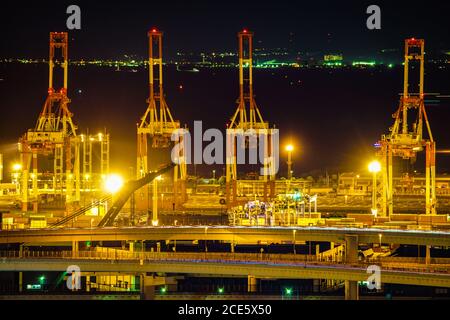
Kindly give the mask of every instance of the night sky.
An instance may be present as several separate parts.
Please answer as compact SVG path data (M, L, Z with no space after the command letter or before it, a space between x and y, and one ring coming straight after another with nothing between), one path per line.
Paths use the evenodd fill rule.
M7 4L3 3L0 18L2 46L0 57L47 57L47 46L40 36L50 30L64 30L67 16L66 9L69 4L79 4L82 12L82 30L71 32L72 42L71 58L116 58L128 54L141 54L146 51L146 43L141 40L144 33L154 25L168 33L165 39L169 56L179 50L206 51L235 50L235 33L244 27L254 30L262 47L288 47L290 37L298 50L312 52L319 50L337 50L347 56L369 55L384 48L398 48L398 40L413 36L426 38L428 51L449 50L449 25L450 5L448 1L403 1L295 1L289 0L265 1L169 1L101 1L35 1L22 5ZM366 28L366 8L371 4L380 5L382 14L382 30L370 31Z
M395 49L400 62L405 37L426 38L427 59L450 51L450 5L448 1L426 1L417 5L412 1L221 1L129 1L36 1L25 4L3 4L0 12L1 58L48 58L48 35L50 31L66 31L66 7L71 4L79 4L82 13L81 30L69 31L69 59L119 59L132 53L144 59L147 52L147 31L155 26L164 31L164 56L171 58L178 51L226 51L237 52L236 32L246 27L255 32L255 46L261 48L290 47L301 52L342 52L345 58L370 57L384 49ZM297 140L303 151L294 154L295 170L303 172L346 166L345 170L365 170L367 159L373 155L373 145L392 123L391 115L398 105L398 94L402 89L402 70L400 65L388 72L307 70L303 69L275 72L255 70L255 90L258 103L266 119L280 127L282 142L289 136ZM71 108L81 129L100 130L107 127L112 133L112 161L128 156L125 161L116 163L120 167L134 166L135 144L135 125L145 110L148 94L146 69L133 74L70 67L69 96L72 100ZM206 127L223 128L235 109L238 92L237 69L199 73L195 75L167 70L166 79L167 100L176 118L191 126L193 120L204 120ZM47 91L47 67L42 64L38 66L24 66L14 71L1 67L0 74L5 80L0 83L0 152L9 153L20 135L33 126L42 107ZM450 148L447 120L450 116L450 103L448 98L428 111L439 148ZM425 91L450 95L448 68L444 70L426 70ZM379 4L382 14L381 30L370 31L366 27L366 7L371 4ZM449 170L450 157L438 159L438 171ZM186 88L181 92L178 88L181 83Z

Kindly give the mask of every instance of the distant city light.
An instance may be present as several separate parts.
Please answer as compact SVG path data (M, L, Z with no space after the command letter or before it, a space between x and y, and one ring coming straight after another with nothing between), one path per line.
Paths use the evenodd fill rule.
M375 66L376 64L376 62L374 61L354 61L353 63L352 61L352 66Z

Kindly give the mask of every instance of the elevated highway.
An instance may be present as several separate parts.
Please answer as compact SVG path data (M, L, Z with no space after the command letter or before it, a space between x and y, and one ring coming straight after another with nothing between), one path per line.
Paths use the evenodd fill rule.
M4 244L9 243L58 243L78 241L137 241L154 240L158 241L171 240L217 240L239 244L278 243L290 243L294 241L317 241L343 243L348 235L356 236L359 243L377 243L404 244L430 246L439 246L450 247L450 232L444 231L430 231L391 229L328 227L241 227L219 226L169 226L165 227L127 227L117 228L113 227L91 228L41 229L36 229L5 231L0 231L0 243Z
M223 277L234 276L263 278L292 279L328 279L354 281L366 281L368 277L367 266L375 263L344 263L317 261L312 256L298 255L269 254L265 255L255 254L213 253L163 253L147 252L123 254L111 253L107 254L93 251L79 251L75 253L71 251L50 252L33 253L5 252L0 253L0 271L24 272L29 271L65 271L69 265L78 265L82 272L103 272L141 274L150 273L212 275ZM450 288L450 270L448 260L445 264L427 265L419 263L399 263L386 260L379 263L381 270L381 283L443 287Z

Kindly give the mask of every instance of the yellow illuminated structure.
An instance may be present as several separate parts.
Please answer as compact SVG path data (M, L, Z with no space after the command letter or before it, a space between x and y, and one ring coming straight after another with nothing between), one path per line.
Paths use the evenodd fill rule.
M244 137L242 143L244 143L246 148L256 148L258 144L250 142L246 134L251 133L255 134L259 139L264 139L265 144L264 151L264 201L267 201L267 186L270 190L269 197L273 199L275 191L275 171L273 158L274 154L273 129L269 129L269 123L264 121L259 109L254 98L253 83L253 33L245 29L238 33L239 55L239 91L238 106L227 128L227 145L226 168L226 202L229 209L236 204L237 192L237 144L239 140L238 136Z
M405 40L404 73L404 78L403 93L400 99L400 103L399 107L393 116L395 120L394 124L390 129L390 133L382 136L379 145L380 145L379 156L382 161L381 166L383 179L382 184L381 209L381 214L385 216L389 216L393 214L393 196L394 192L393 183L393 156L412 161L416 160L417 153L425 150L425 181L425 214L436 214L435 152L436 146L433 137L428 119L424 102L424 40L412 38ZM409 74L410 70L410 64L416 61L419 65L419 81L418 86L419 92L410 92ZM408 121L411 115L411 111L415 111L416 117L415 122L411 124ZM425 129L427 133L427 138L423 135Z
M76 132L77 128L72 121L72 114L68 107L70 100L67 95L68 81L68 32L50 32L49 69L48 95L41 113L34 129L30 129L20 140L19 147L22 163L22 177L21 196L23 211L27 211L30 198L36 213L39 200L38 185L38 155L49 156L53 159L54 172L53 181L53 190L55 195L65 195L67 205L80 200L80 178L79 145ZM63 72L61 88L57 89L54 85L54 68L59 65ZM28 182L30 167L32 167L32 182L30 195ZM58 61L55 54L58 49L61 53L62 59Z
M137 174L138 178L142 177L149 172L148 153L148 145L147 138L151 137L151 147L160 149L164 148L168 148L174 143L180 146L184 145L184 140L187 129L180 128L180 122L173 119L172 115L165 99L163 84L163 71L162 42L163 32L153 28L148 32L149 44L149 57L148 61L149 75L149 97L147 101L148 106L143 116L137 129ZM177 152L175 161L179 163L174 169L174 202L178 205L186 201L186 187L185 183L187 174L186 157L184 148L180 147ZM171 142L171 138L175 134L177 140Z

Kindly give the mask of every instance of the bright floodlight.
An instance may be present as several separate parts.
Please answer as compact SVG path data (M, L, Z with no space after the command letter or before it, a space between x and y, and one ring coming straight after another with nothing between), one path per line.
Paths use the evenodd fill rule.
M124 183L123 178L120 176L116 174L111 174L106 177L105 184L105 190L111 193L115 193L119 191L122 187Z
M369 172L374 173L380 172L381 170L381 164L377 161L371 161L373 162L369 163L368 170L369 168Z
M286 151L291 152L295 149L294 148L292 144L290 144L286 146Z
M14 163L12 169L13 167L13 171L18 172L16 171L21 171L22 169L22 165L19 163Z

